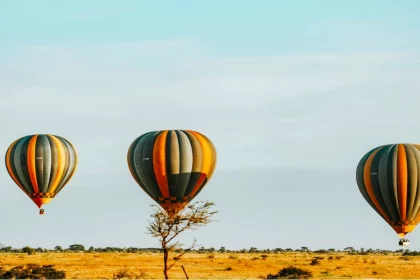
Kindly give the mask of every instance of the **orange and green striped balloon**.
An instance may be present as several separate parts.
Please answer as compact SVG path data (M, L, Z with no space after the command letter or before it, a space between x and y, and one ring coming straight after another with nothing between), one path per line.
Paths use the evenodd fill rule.
M62 137L46 134L26 136L16 140L9 147L6 154L5 159L7 170L12 179L22 190L27 195L28 195L39 208L44 204L48 204L63 188L69 181L75 172L77 164L77 156L76 151L71 143Z
M216 163L216 151L212 142L205 136L198 132L190 130L164 130L162 131L154 131L146 133L138 137L131 145L128 151L127 158L129 168L132 175L141 188L164 209L168 214L172 216L185 207L203 188L211 177L215 169Z
M364 198L369 204L397 233L400 237L404 237L407 233L412 232L420 221L420 145L408 144L391 144L378 147L368 152L359 162L356 173L356 178L359 189Z

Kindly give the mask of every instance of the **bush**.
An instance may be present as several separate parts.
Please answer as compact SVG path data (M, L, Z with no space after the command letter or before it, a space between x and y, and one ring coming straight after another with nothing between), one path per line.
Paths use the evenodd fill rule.
M318 265L319 263L319 259L317 258L313 258L311 261L310 265Z
M0 279L65 279L66 275L65 271L60 271L55 269L53 265L49 265L41 266L34 264L30 264L22 266L17 266L4 273L0 274Z
M420 252L413 251L411 252L407 251L403 253L402 256L420 256Z
M151 277L147 272L141 269L140 269L139 273L135 273L126 268L119 270L113 274L113 279L145 279Z
M266 279L307 279L311 277L312 277L312 272L298 268L293 266L289 266L289 267L281 269L278 273L274 275L272 274L268 274Z
M127 278L131 278L132 275L129 271L129 270L125 268L125 269L118 270L115 274L114 272L113 279L120 279Z
M22 247L22 252L25 253L29 254L27 255L31 255L35 254L35 249L32 248L28 246L27 246L23 248Z
M72 244L74 245L70 245L68 249L71 251L77 252L84 251L85 251L85 249L83 245L79 244Z

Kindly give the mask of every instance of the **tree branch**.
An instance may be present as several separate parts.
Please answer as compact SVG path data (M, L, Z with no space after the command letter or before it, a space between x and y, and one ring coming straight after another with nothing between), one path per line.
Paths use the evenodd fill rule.
M148 221L147 233L158 239L164 252L164 272L166 276L167 271L173 267L185 254L193 249L196 245L196 241L194 238L194 241L190 247L184 250L175 257L175 261L168 266L168 252L181 246L179 242L171 243L183 232L189 230L196 230L199 228L204 226L214 221L210 219L218 211L210 211L210 208L215 205L213 202L207 202L199 201L192 204L190 204L182 210L173 216L169 216L164 210L156 205L152 206L154 210L151 215L152 221Z

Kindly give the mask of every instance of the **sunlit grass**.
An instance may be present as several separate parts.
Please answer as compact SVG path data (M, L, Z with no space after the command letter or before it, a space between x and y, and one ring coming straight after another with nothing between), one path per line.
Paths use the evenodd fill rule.
M396 254L383 255L379 254L359 255L350 255L346 253L331 253L325 254L292 252L288 253L202 253L192 252L185 255L169 272L170 277L186 279L180 265L183 265L191 278L243 278L263 278L269 273L276 273L282 268L292 265L312 272L315 279L316 278L420 278L420 257L410 256L403 256ZM126 272L133 278L162 278L162 255L158 253L65 253L37 253L33 255L5 253L0 254L0 266L4 269L9 269L15 266L32 263L40 265L53 264L57 269L66 271L68 279L112 279L116 273Z

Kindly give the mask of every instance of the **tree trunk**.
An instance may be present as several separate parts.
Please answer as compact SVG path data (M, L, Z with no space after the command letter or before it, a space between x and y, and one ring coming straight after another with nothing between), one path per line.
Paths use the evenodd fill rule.
M164 254L164 273L165 279L169 279L168 276L168 268L167 264L168 258L168 251L165 247L163 250Z

